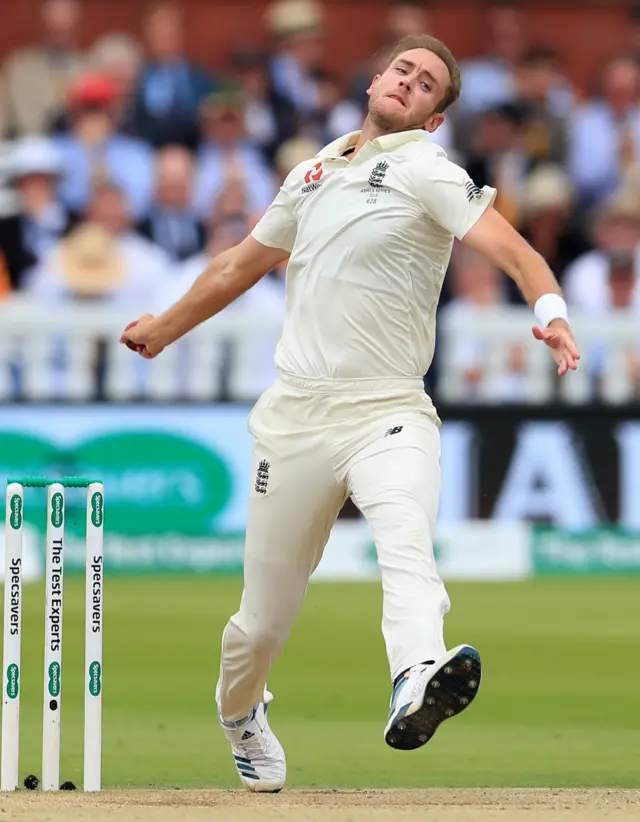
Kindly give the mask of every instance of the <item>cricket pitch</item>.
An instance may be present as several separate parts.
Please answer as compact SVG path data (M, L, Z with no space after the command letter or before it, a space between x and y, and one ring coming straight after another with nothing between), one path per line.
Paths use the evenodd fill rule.
M246 822L265 819L287 822L370 822L374 820L425 820L432 822L584 822L631 820L640 819L640 790L554 790L540 789L504 790L482 789L429 789L425 790L390 790L328 791L294 790L277 795L259 795L237 790L153 790L107 791L100 794L64 794L18 793L0 797L0 817L9 822L111 822L196 822L207 820L218 822Z

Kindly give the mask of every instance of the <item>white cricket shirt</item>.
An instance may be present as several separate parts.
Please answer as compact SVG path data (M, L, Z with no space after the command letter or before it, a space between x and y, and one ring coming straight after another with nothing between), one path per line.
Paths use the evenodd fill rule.
M366 143L351 161L340 156L347 147L356 143L359 131L338 139L289 173L277 197L251 233L258 243L290 252L286 281L286 317L275 360L278 370L301 379L377 379L425 376L434 353L436 308L455 237L462 238L496 197L495 188L478 189L464 169L449 161L442 148L427 141L421 129L384 136Z

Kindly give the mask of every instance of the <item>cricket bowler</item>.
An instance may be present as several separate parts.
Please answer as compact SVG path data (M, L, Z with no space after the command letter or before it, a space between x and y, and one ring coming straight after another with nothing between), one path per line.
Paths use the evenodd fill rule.
M455 237L488 258L514 280L536 317L532 334L549 348L560 376L575 369L579 354L569 326L567 307L555 277L543 259L493 207L496 189L479 187L424 134L435 132L461 91L460 69L446 44L427 35L405 37L394 50L388 68L370 82L368 113L361 131L340 138L290 172L274 201L248 237L216 258L183 297L157 318L147 314L125 329L120 341L149 359L230 304L272 269L287 260L285 323L275 356L279 377L252 408L248 425L254 440L252 481L245 547L244 589L239 609L224 628L219 682L216 689L218 714L243 784L253 791L278 792L286 780L285 752L267 722L267 705L273 698L266 688L268 674L286 642L340 510L349 496L369 523L377 551L383 590L383 631L393 688L384 738L391 748L415 750L428 742L444 720L460 713L475 699L481 680L480 654L469 644L446 650L442 624L451 604L434 562L433 539L440 492L440 421L422 382L434 354L436 309Z

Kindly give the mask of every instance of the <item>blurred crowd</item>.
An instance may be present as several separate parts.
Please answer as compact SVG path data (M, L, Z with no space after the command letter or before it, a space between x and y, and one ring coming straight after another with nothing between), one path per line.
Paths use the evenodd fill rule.
M224 72L213 73L190 59L180 5L162 1L150 9L139 32L107 32L86 51L78 47L83 11L81 0L43 0L33 45L6 55L0 70L0 299L15 290L48 301L108 301L145 309L164 306L184 292L214 254L237 243L255 224L292 168L338 136L359 128L366 113L366 89L372 76L385 68L390 48L404 34L435 33L427 1L390 0L374 57L338 75L330 60L322 0L276 0L265 4L265 51L232 44ZM501 2L488 10L488 36L479 34L478 56L462 62L462 96L432 139L468 170L476 184L498 187L496 206L548 261L564 287L571 308L597 316L603 312L640 310L640 10L629 7L628 42L612 45L612 56L596 73L590 95L578 94L560 54L546 42L530 41L525 10ZM521 299L503 273L457 244L442 300L441 312L467 311L470 306L516 305ZM274 271L233 310L282 314L284 301L283 271ZM483 351L470 337L459 350L471 397L484 368ZM514 349L505 396L516 397L523 357ZM632 358L631 365L640 378L640 363ZM256 386L263 384L266 374L256 374Z

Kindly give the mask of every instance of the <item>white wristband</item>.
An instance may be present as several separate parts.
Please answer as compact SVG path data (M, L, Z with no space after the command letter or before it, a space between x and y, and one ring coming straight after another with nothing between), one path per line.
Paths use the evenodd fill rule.
M540 325L544 329L555 319L561 319L568 322L568 310L566 302L560 295L553 293L547 293L539 298L534 305L534 313Z

